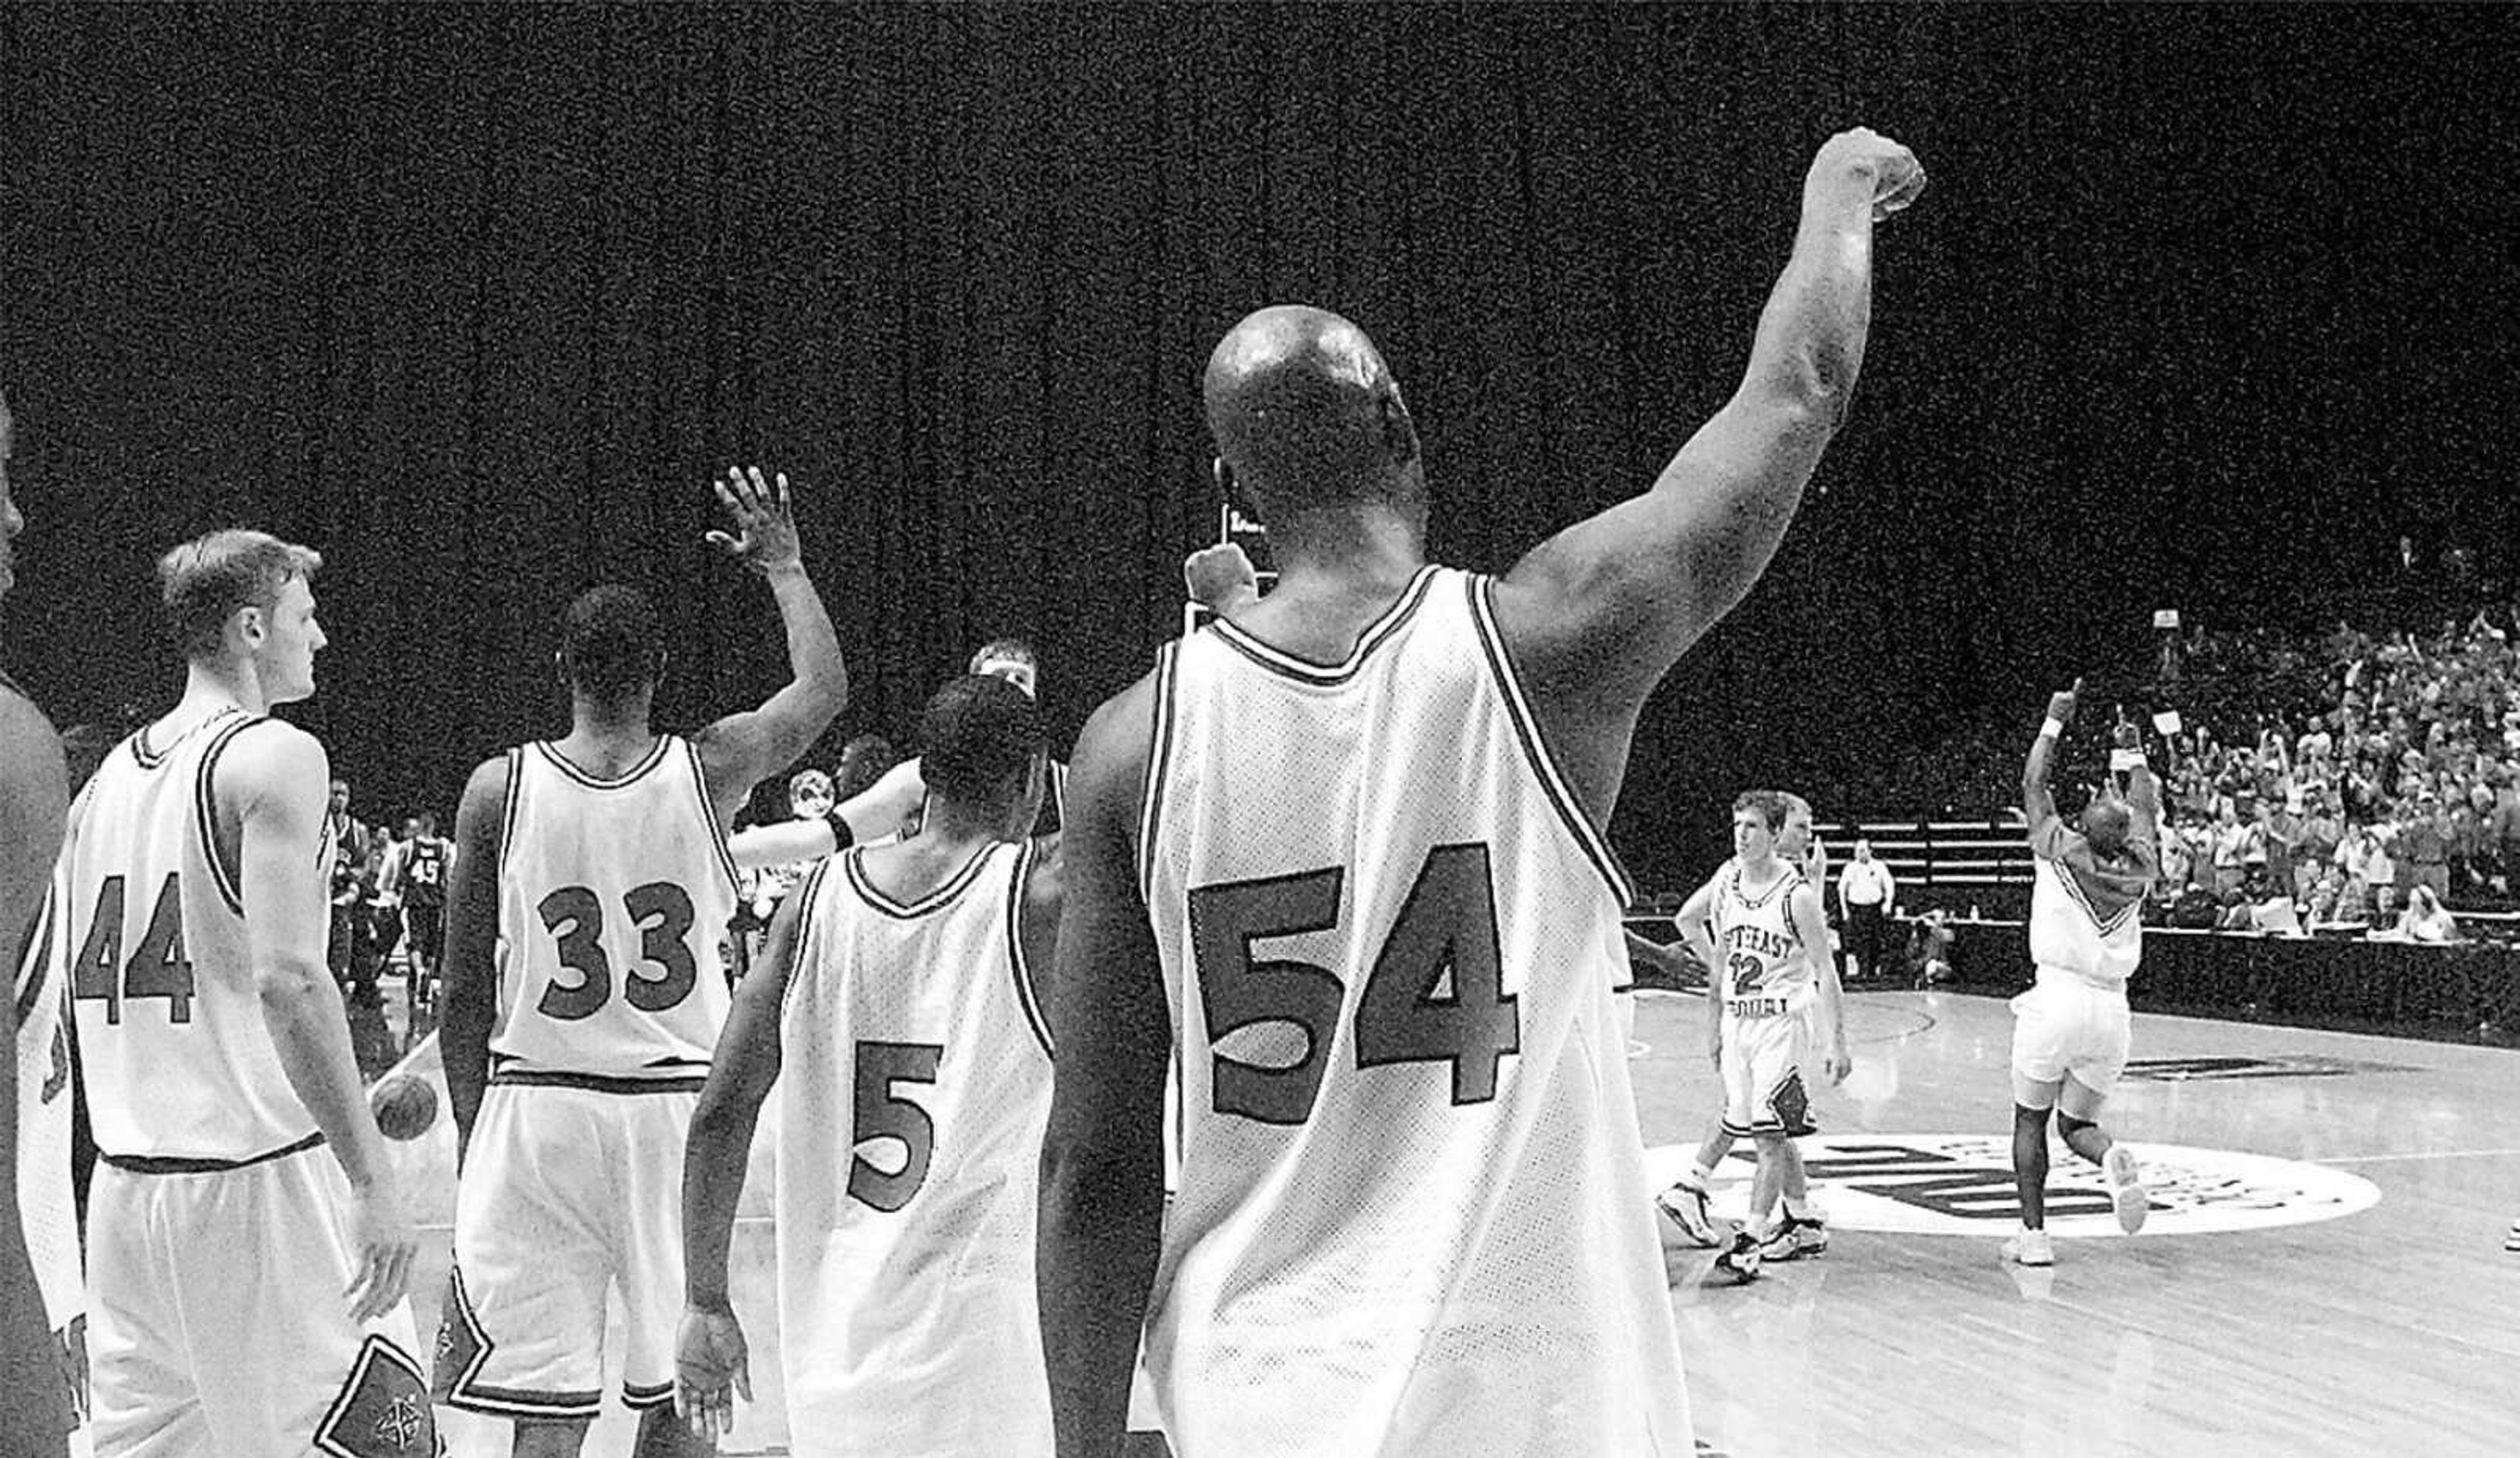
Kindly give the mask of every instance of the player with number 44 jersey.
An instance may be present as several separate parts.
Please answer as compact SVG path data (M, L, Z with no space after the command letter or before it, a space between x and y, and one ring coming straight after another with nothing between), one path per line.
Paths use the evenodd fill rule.
M564 739L517 747L473 772L459 816L449 902L443 1050L459 1143L455 1260L437 1347L436 1392L453 1406L514 1420L518 1453L574 1453L602 1402L608 1288L618 1287L626 1316L621 1395L641 1412L640 1454L686 1451L691 1435L671 1417L672 1339L682 1292L679 1206L685 1134L730 997L722 948L737 900L722 826L760 779L789 765L842 708L847 681L828 615L802 566L785 477L772 486L757 471L731 474L715 488L741 536L710 535L770 581L787 630L793 680L758 709L721 720L688 738L654 731L649 713L664 662L659 624L645 595L617 584L589 589L566 609L557 662L572 695L572 730Z

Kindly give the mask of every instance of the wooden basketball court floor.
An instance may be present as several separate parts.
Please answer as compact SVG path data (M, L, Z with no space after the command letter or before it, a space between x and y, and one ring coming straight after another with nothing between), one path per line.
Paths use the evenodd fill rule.
M1816 1092L1822 1138L1810 1147L1816 1199L1834 1226L1824 1257L1772 1265L1747 1287L1704 1282L1712 1258L1664 1222L1665 1259L1702 1450L1744 1458L1811 1454L2509 1455L2520 1452L2520 1256L2500 1249L2520 1196L2520 1055L2504 1050L2138 1014L2135 1072L2113 1099L2107 1123L2139 1152L2158 1186L2153 1219L2138 1237L2118 1235L2089 1171L2058 1149L2050 1183L2057 1263L2044 1272L2009 1265L1998 1249L2014 1216L2005 1170L2009 1013L2001 999L1948 993L1866 992L1851 995L1848 1028L1858 1068L1843 1087ZM1697 997L1646 994L1632 1054L1642 1130L1656 1177L1678 1171L1719 1102ZM768 1221L755 1189L737 1234L734 1297L751 1337L756 1404L742 1409L728 1453L784 1453ZM436 1326L452 1210L451 1137L444 1122L396 1153L424 1205L425 1246L413 1292L425 1341ZM505 1454L504 1426L445 1414L452 1454ZM1750 1169L1744 1149L1719 1174L1716 1213L1738 1215ZM615 1401L589 1441L590 1455L626 1453L630 1425ZM411 1066L435 1076L434 1046L425 1042Z

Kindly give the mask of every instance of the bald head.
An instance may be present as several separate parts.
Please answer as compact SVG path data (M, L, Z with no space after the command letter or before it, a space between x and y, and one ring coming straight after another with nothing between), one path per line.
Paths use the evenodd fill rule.
M2103 794L2094 797L2085 808L2081 817L2081 827L2092 850L2103 858L2115 858L2125 851L2132 829L2132 816L2127 802L2113 795Z
M1204 374L1203 394L1208 423L1225 465L1266 521L1313 508L1376 502L1414 508L1422 495L1417 436L1396 381L1378 350L1361 329L1337 315L1306 305L1262 308L1237 324L1214 348Z

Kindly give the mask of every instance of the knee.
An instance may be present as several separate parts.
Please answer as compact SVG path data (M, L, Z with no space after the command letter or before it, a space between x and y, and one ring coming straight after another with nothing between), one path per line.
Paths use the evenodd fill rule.
M2017 1129L2044 1130L2053 1111L2050 1107L2036 1108L2015 1104L2015 1125Z

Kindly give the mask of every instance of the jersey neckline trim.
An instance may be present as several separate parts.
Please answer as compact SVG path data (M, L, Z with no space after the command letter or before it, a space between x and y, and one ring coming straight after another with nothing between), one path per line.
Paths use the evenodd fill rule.
M1343 660L1335 665L1321 665L1270 645L1226 618L1215 619L1204 631L1215 634L1218 640L1264 669L1298 682L1328 687L1343 684L1358 674L1370 656L1413 616L1427 595L1438 566L1431 562L1421 565L1392 604L1361 631L1355 644Z
M1764 908L1781 890L1785 890L1804 879L1801 870L1789 862L1783 862L1783 871L1764 890L1753 898L1743 891L1743 870L1736 860L1732 865L1729 879L1732 897L1744 908L1754 910Z
M227 704L185 729L164 746L152 748L149 735L152 726L145 726L134 731L126 742L137 765L145 771L154 771L159 768L176 749L196 734L231 716L245 714L241 706Z
M867 847L852 848L843 859L843 867L850 889L875 909L896 919L908 920L922 917L948 906L975 882L992 854L1006 843L993 841L983 845L943 884L915 901L904 904L883 891L867 876L862 863Z
M631 768L617 776L608 778L585 769L562 754L553 741L534 741L532 746L552 766L576 782L588 788L603 790L624 788L636 782L662 763L676 736L659 733L650 751Z

